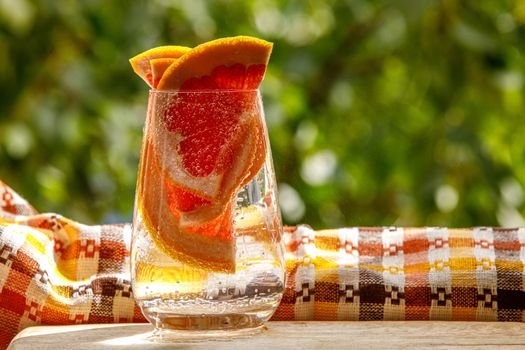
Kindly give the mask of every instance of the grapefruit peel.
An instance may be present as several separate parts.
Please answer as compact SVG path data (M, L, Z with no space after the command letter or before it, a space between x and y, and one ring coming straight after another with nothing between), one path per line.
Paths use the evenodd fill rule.
M174 62L175 62L176 58L157 58L149 60L150 66L152 79L152 88L156 88L162 77L167 68Z
M214 40L200 45L185 53L181 58L177 60L166 70L157 87L158 90L170 90L175 91L180 90L184 83L194 78L212 75L213 71L224 69L220 67L231 67L237 64L241 64L250 69L250 65L255 67L251 70L260 69L264 75L264 70L267 66L272 49L272 43L260 39L244 36L239 36L235 37ZM257 89L263 77L262 74L259 79L240 85L230 86L229 89Z
M153 48L135 56L129 60L132 67L135 73L141 77L150 87L153 87L153 78L152 69L150 61L156 59L171 59L176 60L192 49L187 47L181 46L161 46L159 47Z

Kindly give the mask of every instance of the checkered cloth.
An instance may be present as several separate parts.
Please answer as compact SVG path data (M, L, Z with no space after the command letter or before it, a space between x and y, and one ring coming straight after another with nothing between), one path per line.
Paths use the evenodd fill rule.
M464 229L429 228L349 228L315 231L307 226L287 227L283 238L286 245L287 280L283 300L272 320L462 320L485 321L523 321L525 317L525 228L515 229L482 228ZM133 300L130 284L129 266L130 226L123 225L86 226L55 214L38 214L25 200L0 181L0 348L5 348L16 333L27 327L40 324L57 325L86 323L146 322Z
M332 230L315 231L305 226L287 228L285 233L287 276L284 297L272 320L447 320L478 321L525 321L525 228L506 229L485 227L465 229L429 228L344 228Z
M21 197L0 181L0 349L6 348L13 337L24 328L41 324L56 325L91 323L147 322L133 300L130 284L130 255L129 250L131 233L129 225L86 226L55 214L39 214Z

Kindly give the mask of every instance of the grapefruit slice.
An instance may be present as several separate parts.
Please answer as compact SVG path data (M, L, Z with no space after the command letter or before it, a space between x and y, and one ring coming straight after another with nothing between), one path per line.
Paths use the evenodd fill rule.
M244 36L219 39L202 44L192 49L168 68L160 81L157 88L161 90L194 90L219 88L226 89L257 89L263 77L272 49L272 43L260 39ZM204 81L203 77L212 77L214 81L207 86L200 84L194 84L194 80Z
M165 59L176 59L180 57L187 52L191 50L190 48L182 46L161 46L146 51L134 57L129 60L132 67L135 73L141 77L150 87L154 87L153 84L153 80L152 69L150 63L151 60L160 58Z
M224 184L229 183L228 190L240 185L225 178L225 173L236 174L232 166L235 159L243 159L244 163L238 164L239 172L246 176L245 170L240 170L241 166L252 164L253 160L250 156L261 154L264 162L264 150L253 151L256 146L264 147L264 136L260 118L261 112L257 103L257 91L248 91L236 93L216 90L208 93L186 92L156 102L155 105L160 107L169 106L163 111L157 110L152 117L154 124L159 126L153 141L157 149L170 150L162 153L164 167L173 181L207 198L216 198L224 194L229 195L231 191L226 191ZM260 169L260 162L253 166ZM242 143L249 147L241 147Z
M199 228L185 229L180 228L178 215L174 215L177 211L172 207L173 203L166 199L174 193L166 189L165 184L162 180L162 170L153 149L153 145L146 139L143 148L139 173L139 184L137 190L137 196L142 219L153 241L160 250L168 256L174 259L197 267L203 270L208 270L224 272L231 272L234 268L235 250L229 239L216 239L210 238L210 233L214 227L205 227L201 229L208 233L208 235L199 234ZM230 222L226 221L230 217L224 215L225 225L218 220L207 224L211 226L216 225L217 235L223 236L228 235ZM226 230L226 234L218 230Z
M175 62L176 58L158 58L156 59L151 59L150 62L150 66L152 78L152 88L156 88L162 77L162 76L168 67L174 62Z
M167 143L169 133L160 128L155 128L155 134L148 132L155 123L156 113L151 113L149 126L146 130L146 141L141 159L140 182L138 192L138 206L145 225L153 241L165 254L177 260L205 270L230 273L235 271L235 247L233 221L233 207L235 203L235 194L251 169L261 167L265 157L258 157L253 153L260 138L259 114L245 114L243 119L236 124L235 129L228 132L231 136L220 145L221 151L217 158L215 171L221 171L219 192L215 195L206 195L191 187L193 182L184 183L175 181L172 177L172 161L176 158L166 145L158 144L159 140ZM198 173L199 162L204 164L209 158L201 159L197 156L185 166L195 165L189 170ZM194 179L208 179L213 178L209 176ZM193 137L197 139L203 136L199 134ZM209 142L205 139L201 142Z
M150 139L146 137L141 160L141 164L139 173L138 202L143 221L153 241L165 254L177 260L197 267L204 270L209 270L217 272L235 272L235 247L233 233L233 207L236 199L231 196L225 201L225 205L217 199L213 202L206 198L195 194L171 181L164 173L162 162L158 156ZM257 134L253 132L253 125L242 125L238 134L249 138L248 147L255 147ZM233 168L242 166L245 172L250 159L237 158L232 163ZM224 184L225 187L237 182L234 178L225 177L230 184ZM232 147L237 147L238 140L234 140ZM251 124L255 121L250 119Z
M255 176L265 162L266 142L257 89L263 78L273 44L262 40L248 37L236 37L216 40L196 47L171 63L165 70L156 86L158 90L168 90L176 93L155 94L150 101L145 139L142 156L138 194L138 207L146 227L156 245L170 257L202 269L231 273L235 271L235 242L233 222L233 210L238 190Z
M247 120L240 123L231 140L222 146L222 151L217 162L218 169L226 165L229 167L224 170L220 185L220 190L218 195L214 197L210 204L205 204L196 209L181 216L180 223L181 226L190 226L211 220L217 216L223 214L229 203L235 202L235 194L250 175L250 170L257 165L260 170L262 163L255 164L256 157L254 153L257 143L257 120L255 115Z

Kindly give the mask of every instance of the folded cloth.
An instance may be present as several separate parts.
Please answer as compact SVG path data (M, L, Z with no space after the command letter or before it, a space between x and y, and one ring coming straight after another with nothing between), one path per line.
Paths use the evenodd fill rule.
M283 299L272 320L461 320L484 321L523 321L525 317L525 228L506 229L485 227L466 229L426 228L348 228L317 231L304 225L285 229L287 280ZM130 225L86 226L55 214L38 214L22 197L0 181L0 348L5 348L16 333L27 327L41 324L54 325L87 323L146 322L134 301L130 283Z

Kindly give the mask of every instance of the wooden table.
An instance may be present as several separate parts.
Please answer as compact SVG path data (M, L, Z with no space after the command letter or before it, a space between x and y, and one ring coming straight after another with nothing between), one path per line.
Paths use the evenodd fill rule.
M391 322L382 321L378 322L269 322L265 330L258 335L230 340L217 340L202 342L182 342L173 344L153 343L147 339L152 328L147 324L78 325L74 326L34 327L22 331L11 343L9 350L36 349L49 350L74 349L139 349L143 350L154 349L243 349L247 350L264 349L274 350L279 349L364 349L368 350L379 349L498 349L525 349L525 323L467 322L435 322L431 321Z

